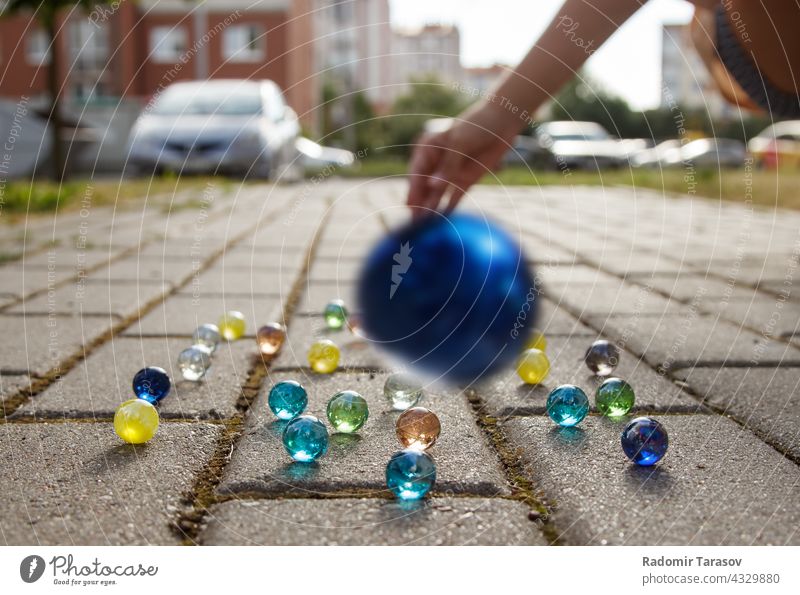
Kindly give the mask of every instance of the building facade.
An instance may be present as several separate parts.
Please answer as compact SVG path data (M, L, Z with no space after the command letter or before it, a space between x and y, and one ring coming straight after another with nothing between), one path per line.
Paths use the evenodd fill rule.
M416 29L399 29L394 31L392 42L394 84L392 90L393 98L407 93L413 80L429 77L434 77L443 83L454 84L460 83L464 80L460 57L460 34L457 27L449 25L436 25L432 24Z

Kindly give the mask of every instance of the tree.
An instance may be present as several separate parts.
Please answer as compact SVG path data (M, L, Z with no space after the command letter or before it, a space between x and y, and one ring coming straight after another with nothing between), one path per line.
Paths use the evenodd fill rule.
M47 36L50 50L50 60L47 79L51 105L50 110L50 122L53 133L53 139L51 151L51 158L54 170L54 176L57 181L63 180L65 173L65 165L64 156L61 145L61 134L62 120L60 110L60 87L58 78L59 68L59 53L56 49L56 41L58 28L57 15L64 8L76 6L82 7L87 11L99 4L108 4L107 0L8 0L1 16L9 16L23 12L32 12L43 28Z
M571 82L556 96L551 109L553 119L560 120L592 121L603 125L609 132L620 137L633 137L638 136L642 128L641 114L631 110L626 101L605 92L584 76L582 81L578 76Z
M389 145L394 145L394 152L405 155L410 152L410 145L421 132L427 120L437 117L452 117L457 115L465 108L467 103L463 94L459 93L453 86L429 77L429 78L411 80L411 90L396 100L386 121L386 140Z

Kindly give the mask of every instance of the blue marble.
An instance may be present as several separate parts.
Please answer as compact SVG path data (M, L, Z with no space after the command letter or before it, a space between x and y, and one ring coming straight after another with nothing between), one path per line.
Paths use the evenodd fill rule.
M271 410L279 419L286 420L292 419L304 411L308 402L307 393L303 386L297 382L292 380L287 380L275 384L270 391L268 397L268 404Z
M427 376L439 377L455 383L466 384L512 365L523 348L533 327L538 299L532 276L520 247L506 230L482 216L459 213L434 213L418 223L403 227L381 240L368 256L358 284L358 295L365 334L401 361Z
M650 466L662 459L668 448L668 434L663 425L655 419L647 417L640 417L631 421L624 429L621 435L621 446L627 457L635 463L642 466Z
M288 422L282 436L283 445L289 454L294 460L305 463L314 461L326 453L328 446L328 431L324 424L314 416L308 415L301 415Z
M150 367L145 367L135 374L132 383L133 391L136 397L144 400L152 404L156 404L166 397L170 391L171 387L171 381L166 371L159 367L152 366Z
M422 498L430 491L436 480L436 468L433 458L425 452L413 449L405 449L392 455L386 469L386 480L388 488L401 500L418 500Z
M589 401L584 391L578 387L573 385L566 384L556 387L548 396L546 406L548 414L552 420L562 427L569 427L577 425L585 418L589 411Z

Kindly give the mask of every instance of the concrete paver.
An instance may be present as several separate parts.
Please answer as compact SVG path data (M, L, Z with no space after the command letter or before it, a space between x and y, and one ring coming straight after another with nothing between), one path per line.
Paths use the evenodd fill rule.
M419 503L405 504L390 500L360 499L311 500L304 499L237 501L224 503L211 510L209 525L202 537L202 543L209 545L517 545L547 545L546 541L534 523L527 519L528 509L520 503L506 500L474 498L435 498Z
M388 495L385 485L385 467L391 455L401 448L395 434L395 424L399 413L392 410L382 393L386 374L338 374L326 376L285 373L273 373L267 380L253 407L245 435L231 458L220 489L223 493L257 492L267 494L321 495L344 492L351 495ZM437 414L442 425L442 434L430 451L437 464L437 481L434 489L438 493L467 493L492 496L509 492L496 455L490 449L464 397L456 393L428 390L421 405L426 406ZM319 417L332 430L326 419L325 408L330 397L342 390L356 390L369 402L370 417L358 433L352 435L331 433L328 453L314 464L294 463L284 450L280 437L286 422L279 421L269 410L267 402L268 391L274 383L284 379L294 379L304 385L309 395L309 404L306 412Z
M5 465L0 478L0 540L7 545L177 545L177 538L171 533L168 523L180 504L181 494L191 487L195 475L211 455L220 427L202 423L163 423L151 443L136 447L124 444L116 435L110 423L55 423L21 424L7 423L0 425L0 455Z

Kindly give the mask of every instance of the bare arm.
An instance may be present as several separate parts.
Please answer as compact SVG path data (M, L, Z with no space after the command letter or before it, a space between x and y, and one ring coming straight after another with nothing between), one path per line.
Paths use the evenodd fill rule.
M436 210L445 194L449 194L448 209L455 206L469 187L497 163L510 146L515 135L526 125L528 117L572 78L592 53L604 43L647 0L567 0L534 46L516 68L503 76L488 97L476 103L460 116L450 130L421 138L412 156L408 202L416 217L428 210Z

